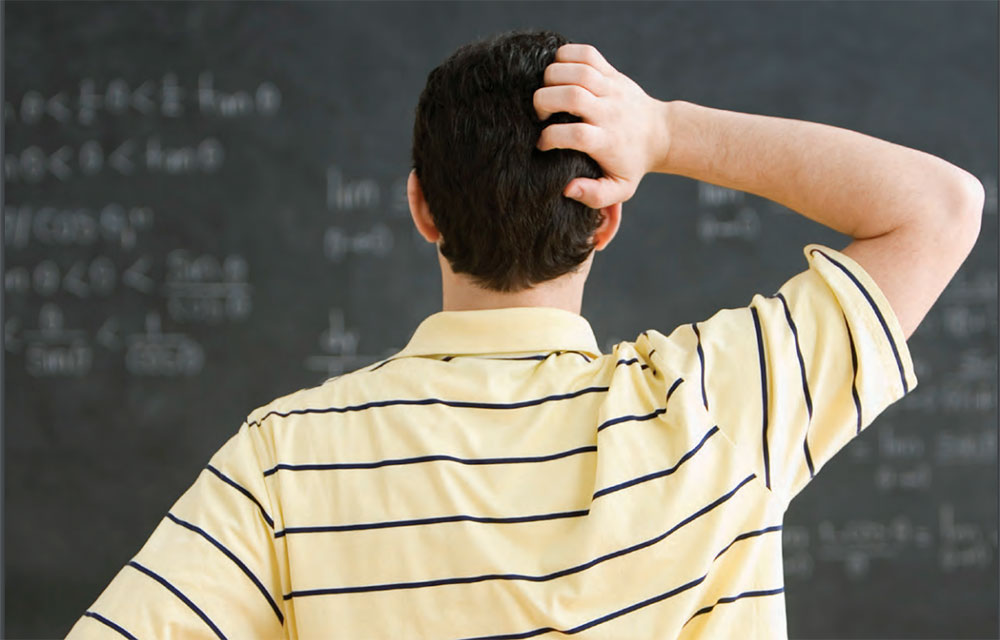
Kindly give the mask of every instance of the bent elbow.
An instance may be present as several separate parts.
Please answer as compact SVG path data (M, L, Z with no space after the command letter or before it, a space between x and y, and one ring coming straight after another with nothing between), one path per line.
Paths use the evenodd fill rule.
M962 183L954 210L955 235L960 244L965 257L971 252L977 241L980 233L985 200L985 190L981 181L971 174L962 170Z
M925 219L931 223L924 228L923 234L935 251L951 256L956 270L971 252L979 237L985 200L985 191L983 185L976 177L964 170L952 165L955 175L941 192L942 196L935 207L928 211L937 211Z

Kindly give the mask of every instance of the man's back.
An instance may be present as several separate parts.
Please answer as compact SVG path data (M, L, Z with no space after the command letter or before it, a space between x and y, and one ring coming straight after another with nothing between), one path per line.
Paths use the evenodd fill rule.
M722 311L706 321L680 327L667 336L652 330L602 356L587 321L575 314L546 307L436 313L421 324L406 349L385 361L284 398L254 412L174 507L151 539L78 624L118 626L139 638L157 634L162 620L184 621L177 635L355 638L526 638L557 630L594 638L702 637L774 638L786 635L780 531L786 504L834 453L915 382L901 330L879 290L852 260L827 248L808 247L812 268L789 281L775 298L756 297L749 308Z

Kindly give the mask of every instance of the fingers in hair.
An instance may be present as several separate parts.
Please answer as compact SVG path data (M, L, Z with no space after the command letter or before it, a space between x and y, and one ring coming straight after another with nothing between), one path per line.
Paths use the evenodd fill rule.
M582 87L594 95L600 97L608 94L608 79L591 66L579 63L561 63L557 62L549 65L545 70L543 80L545 86L572 85Z
M567 112L592 122L599 116L601 106L596 96L588 90L576 85L559 85L557 86L547 86L536 90L533 96L533 105L540 120L545 120L554 113Z
M563 45L556 50L555 62L572 62L586 64L592 67L604 75L612 75L616 70L609 64L596 48L588 44L582 44L572 43Z
M603 143L603 133L599 127L585 123L551 124L542 130L537 146L542 151L559 148L564 149L574 149L592 155L598 152Z

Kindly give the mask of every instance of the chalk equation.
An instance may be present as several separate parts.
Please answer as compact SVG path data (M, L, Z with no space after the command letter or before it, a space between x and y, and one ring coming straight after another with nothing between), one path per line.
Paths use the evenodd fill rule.
M710 244L720 240L736 240L752 242L758 238L761 232L761 221L760 216L755 208L746 203L746 196L744 192L698 181L697 186L697 201L698 205L696 227L697 238L703 243Z
M406 193L407 176L399 176L386 181L365 177L348 177L340 165L332 164L326 167L325 178L325 202L328 210L334 212L366 211L377 212L385 211L391 217L405 217L409 211Z
M152 312L147 315L144 331L128 336L126 340L125 367L130 374L138 376L193 376L201 371L205 362L204 350L199 343L186 334L180 333L164 333L161 329L160 319L158 313Z
M986 570L995 565L997 554L997 530L967 519L954 504L945 501L928 513L928 520L922 521L909 514L898 514L879 519L851 519L844 521L823 519L813 524L785 524L782 541L786 579L806 581L811 578L819 565L837 565L850 580L863 580L870 576L875 562L890 561L903 557L928 557L944 573L968 570Z
M36 245L44 247L89 247L97 245L115 246L127 250L134 248L141 234L148 233L152 228L155 216L153 207L143 205L127 206L117 203L110 203L99 207L77 206L38 206L11 204L4 204L4 246L13 249L23 249Z
M221 141L211 136L190 144L165 144L157 135L143 140L127 139L110 147L97 140L89 140L78 146L64 145L55 149L48 149L35 145L28 146L19 152L4 154L4 177L9 182L39 183L48 177L66 181L79 177L92 178L106 173L127 176L141 172L170 175L211 174L221 169L225 156L225 149Z
M34 89L28 90L20 97L4 102L4 122L36 125L45 123L94 125L100 115L115 116L160 116L168 118L179 118L193 111L198 115L231 118L256 115L269 117L277 114L281 106L282 96L280 89L271 81L262 81L249 88L226 90L217 87L214 72L207 70L198 74L195 86L182 84L176 73L168 72L157 79L146 79L130 83L127 79L116 77L104 83L88 77L80 79L77 87L49 93Z
M347 328L344 311L338 308L331 308L328 313L326 326L318 336L319 353L308 355L303 362L307 371L321 373L328 378L335 377L387 357L399 351L397 348L388 348L383 350L381 355L371 355L359 354L360 332L354 328Z

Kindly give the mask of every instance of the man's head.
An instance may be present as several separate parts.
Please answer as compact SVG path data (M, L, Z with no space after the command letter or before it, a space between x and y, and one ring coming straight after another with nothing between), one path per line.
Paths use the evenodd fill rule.
M600 178L603 174L598 164L583 152L560 149L542 152L536 148L540 133L547 124L580 120L564 112L540 122L533 106L533 93L542 86L545 68L554 61L557 48L568 40L554 32L510 32L461 47L431 73L417 105L413 143L414 176L440 239L439 248L455 273L467 274L480 287L501 292L519 291L574 271L595 249L594 232L602 225L602 212L561 195L567 183L574 177ZM414 185L411 175L411 208ZM424 229L415 211L418 228Z

